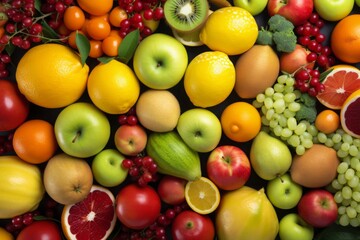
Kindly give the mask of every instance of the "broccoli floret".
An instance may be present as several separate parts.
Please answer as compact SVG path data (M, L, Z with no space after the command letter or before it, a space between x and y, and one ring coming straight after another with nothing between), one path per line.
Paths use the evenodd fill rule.
M306 93L302 93L300 97L300 99L301 103L302 103L308 107L316 108L315 107L316 103L316 99L308 94Z
M282 32L274 32L273 35L273 40L276 45L276 47L277 51L282 52L293 52L296 46L297 38L293 31L284 31Z
M271 45L269 46L273 45L273 39L272 34L271 32L266 30L263 28L259 31L258 36L256 42L257 44L264 45Z
M291 31L294 29L294 25L284 17L278 14L276 14L269 18L268 22L269 30L273 32Z
M305 120L311 123L313 123L314 122L317 115L317 111L315 107L311 107L304 105L306 104L300 103L301 106L299 111L296 112L295 117L299 123L301 120Z

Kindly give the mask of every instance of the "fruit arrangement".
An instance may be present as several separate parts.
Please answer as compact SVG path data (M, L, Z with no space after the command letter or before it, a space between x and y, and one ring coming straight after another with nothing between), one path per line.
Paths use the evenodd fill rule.
M360 35L360 0L344 0L336 5L328 0L291 0L286 3L275 0L258 0L254 2L239 0L117 0L1 0L0 5L0 239L162 239L197 239L308 240L355 239L360 233Z

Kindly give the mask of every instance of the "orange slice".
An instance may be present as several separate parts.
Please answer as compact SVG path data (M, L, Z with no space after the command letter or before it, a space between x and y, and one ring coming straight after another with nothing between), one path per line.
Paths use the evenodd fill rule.
M340 115L341 125L345 132L346 132L350 135L357 138L360 138L360 89L358 89L349 96L346 100L341 110Z
M89 239L97 239L105 240L112 232L115 226L116 221L115 204L115 199L112 193L104 187L93 185L90 192L86 198L80 202L64 206L61 219L61 223L63 231L67 239L74 239L78 240Z
M219 190L215 184L209 179L205 177L201 177L200 179L192 181L188 181L185 188L185 198L187 203L192 210L200 214L207 214L211 213L216 210L220 202L220 194Z

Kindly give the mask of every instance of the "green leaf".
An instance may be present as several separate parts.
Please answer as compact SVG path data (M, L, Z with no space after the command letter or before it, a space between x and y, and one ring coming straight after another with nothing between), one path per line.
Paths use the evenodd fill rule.
M76 35L75 42L80 54L82 66L83 64L83 67L89 55L90 49L90 43L86 36L82 34L80 34L77 30Z
M6 45L5 48L6 53L10 56L12 55L15 49L15 46L12 44L10 43Z
M139 42L140 36L139 28L127 34L125 38L122 41L118 49L118 57L119 61L123 62L123 63L127 64L133 56Z
M35 9L40 12L41 12L41 0L35 0L34 6L35 4Z
M43 36L47 38L47 42L50 42L51 41L59 38L59 35L53 30L55 29L52 29L44 19L42 19L41 24L43 28Z
M113 57L109 57L105 56L106 57L101 57L97 58L98 61L105 64L106 63L107 63L114 59Z
M320 74L319 81L322 82L327 76L329 74L335 69L332 68L330 69L329 69L325 71Z

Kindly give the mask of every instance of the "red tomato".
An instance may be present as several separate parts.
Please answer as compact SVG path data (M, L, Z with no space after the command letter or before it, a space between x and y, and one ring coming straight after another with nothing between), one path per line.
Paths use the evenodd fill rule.
M17 238L17 240L50 240L48 239L55 240L61 240L61 232L59 227L54 221L46 220L41 220L39 221L35 221L23 229L19 234Z
M116 213L119 220L126 226L132 229L142 229L147 227L154 223L160 214L161 208L161 202L160 198L157 193L153 188L149 186L141 187L136 184L128 184L118 192L116 199Z
M7 80L0 80L0 131L8 131L12 130L16 128L25 121L28 116L29 112L29 103L23 95L19 91L15 83Z
M213 240L215 236L215 228L213 223L209 216L199 214L191 210L185 210L177 215L174 220L172 224L171 230L172 240L191 240L195 239L208 240Z

